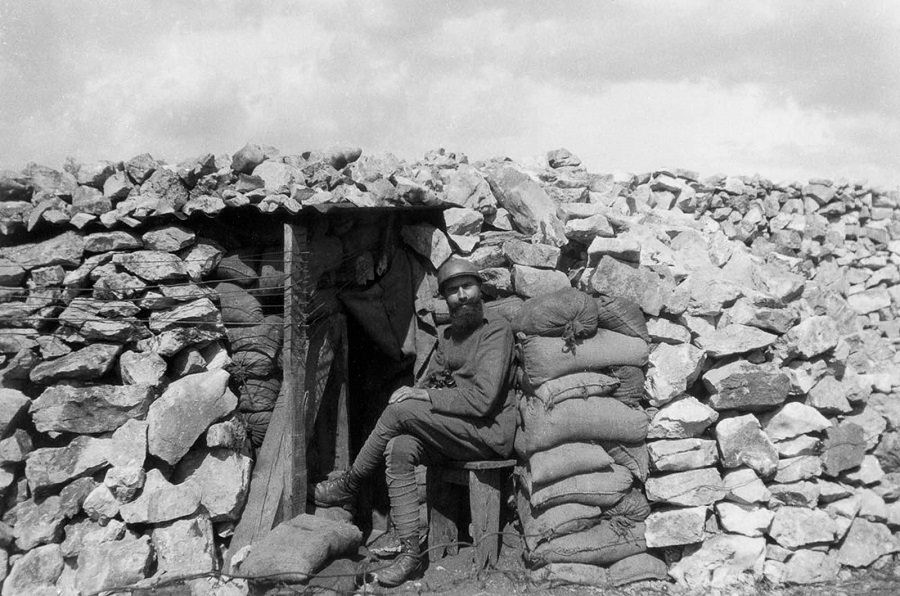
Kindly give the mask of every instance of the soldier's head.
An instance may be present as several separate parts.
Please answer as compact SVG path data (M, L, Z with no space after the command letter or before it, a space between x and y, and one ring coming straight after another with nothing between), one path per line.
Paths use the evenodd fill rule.
M469 262L458 258L449 258L438 270L438 281L440 293L446 300L451 319L451 325L460 330L475 327L480 323L483 316L483 309L481 291L482 278L476 266Z

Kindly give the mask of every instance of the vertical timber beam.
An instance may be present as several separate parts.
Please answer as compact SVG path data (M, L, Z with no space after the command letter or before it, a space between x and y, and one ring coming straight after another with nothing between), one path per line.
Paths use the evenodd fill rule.
M285 283L284 306L283 381L286 385L287 397L285 436L288 449L281 451L284 462L284 491L282 497L282 519L286 520L305 512L307 493L307 470L306 455L307 451L306 414L308 395L306 388L306 368L309 339L306 320L311 292L309 270L309 251L306 225L284 223L284 260Z

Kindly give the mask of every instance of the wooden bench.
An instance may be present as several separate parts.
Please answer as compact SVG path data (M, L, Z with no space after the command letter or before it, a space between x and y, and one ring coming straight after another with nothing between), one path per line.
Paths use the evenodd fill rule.
M461 500L449 485L468 487L471 518L470 533L474 543L474 562L479 569L495 565L499 556L500 536L500 510L503 482L516 464L516 460L486 460L465 462L447 462L441 465L429 466L427 470L427 496L429 519L428 547L430 560L435 561L448 554L453 555L458 552L458 533L457 522Z

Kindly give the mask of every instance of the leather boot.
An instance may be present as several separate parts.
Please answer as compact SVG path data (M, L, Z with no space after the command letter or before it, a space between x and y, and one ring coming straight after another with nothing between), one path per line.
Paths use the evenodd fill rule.
M324 507L340 506L341 507L349 507L355 504L358 488L358 482L354 482L350 472L348 471L333 479L323 481L316 484L314 491L314 501L317 506Z
M420 568L422 561L422 557L420 551L419 542L417 537L407 537L402 539L402 548L399 555L394 559L391 565L377 572L378 583L386 587L393 587L398 586L405 582L410 576Z

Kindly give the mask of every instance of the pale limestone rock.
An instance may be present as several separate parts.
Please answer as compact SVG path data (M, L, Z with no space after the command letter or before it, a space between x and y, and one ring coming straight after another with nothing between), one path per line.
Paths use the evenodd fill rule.
M564 272L546 269L539 269L522 265L513 265L512 275L514 288L517 294L527 299L571 287L569 280Z
M822 315L807 318L790 330L781 338L789 354L796 354L808 359L831 350L838 344L839 334L836 322L829 316Z
M843 478L851 484L868 486L877 483L883 478L885 474L877 458L873 455L867 453L857 469L848 471L844 473Z
M760 329L743 325L731 324L710 334L698 336L697 342L700 347L707 351L708 355L714 358L721 358L732 355L744 353L764 348L774 343L777 337Z
M252 461L249 457L227 449L213 449L209 451L197 451L189 453L180 463L176 471L176 478L183 484L192 483L200 493L200 501L214 522L238 519L248 493L252 468Z
M757 506L723 502L718 502L715 507L721 527L727 532L754 537L763 535L768 529L774 516L773 511Z
M703 469L680 472L649 478L646 482L646 493L649 501L669 503L673 505L690 506L708 505L720 500L727 494L727 490L717 469L713 468L703 468Z
M126 351L119 358L119 370L123 381L128 384L135 385L145 384L155 386L160 384L166 373L167 365L164 359L158 354L151 352L140 352Z
M195 440L214 422L232 412L237 407L237 400L233 393L226 391L229 374L222 369L187 376L171 383L161 397L151 404L147 417L148 427L148 447L150 452L173 465L183 457Z
M870 565L882 556L897 552L900 548L897 540L891 533L886 525L874 523L857 517L853 522L843 542L838 551L838 560L843 565L853 567L864 567Z
M695 438L654 441L648 442L648 447L651 463L655 469L662 472L681 471L706 467L713 465L718 462L718 454L715 441Z
M55 583L63 571L64 563L58 544L49 544L32 549L16 560L13 564L9 574L3 583L2 596L45 595L56 594Z
M168 482L158 470L152 469L147 472L143 489L138 497L134 501L120 505L120 516L127 524L157 524L192 515L196 512L200 504L200 492L194 484L186 483L175 485Z
M836 528L834 522L827 512L822 510L799 507L782 507L776 510L768 535L784 547L792 549L811 544L822 543L829 543L834 540Z
M779 504L783 505L813 508L817 506L821 491L820 487L815 482L801 481L784 484L769 484L768 488L772 496L770 500L770 507Z
M706 360L704 351L689 344L672 345L668 344L659 344L651 353L649 358L650 368L647 374L645 385L651 405L658 406L668 403L685 392L688 387L697 379Z
M810 435L800 435L793 438L775 442L775 446L781 458L788 458L803 455L813 455L818 453L820 449L820 440Z
M779 459L777 471L774 478L774 482L789 483L820 477L822 473L822 462L820 457L816 455L803 455L794 457Z
M107 486L100 484L87 497L83 505L84 510L90 519L104 525L116 516L119 512L120 505L115 496Z
M188 272L182 259L175 255L168 252L148 250L140 250L132 252L114 255L113 261L123 267L130 273L148 282L158 284L169 282L185 281L188 277Z
M173 253L191 246L196 241L196 235L192 230L178 225L168 225L155 228L148 231L142 235L141 239L146 250L159 251Z
M771 440L778 441L792 438L807 433L820 431L828 428L832 425L825 417L814 408L798 402L791 402L786 404L769 416L763 418L763 428Z
M504 254L511 264L542 269L555 269L558 263L561 251L558 247L539 244L534 244L515 239L511 239L503 243L502 248Z
M762 430L756 417L751 414L720 420L715 427L716 437L722 457L722 464L727 468L734 468L746 465L765 478L775 473L778 465L778 455L774 446L768 437Z
M719 534L704 541L698 549L689 551L676 563L668 571L680 587L699 592L714 588L725 588L739 584L751 586L762 573L765 560L766 542L763 537L749 537L731 534Z
M668 509L652 513L645 521L645 538L648 547L653 548L689 544L701 542L705 536L706 512L707 506L696 506L698 507Z
M689 343L691 339L691 335L689 330L683 326L673 323L666 319L652 317L647 320L648 333L652 342L672 344L676 345L679 344Z
M115 587L133 584L145 578L153 557L149 537L132 538L126 535L125 539L88 545L78 554L77 563L76 584L82 593L99 593Z
M700 402L692 396L687 396L663 407L653 416L648 429L648 438L668 438L672 439L696 437L702 434L707 427L718 419L718 413Z
M165 574L174 577L215 572L217 559L212 525L209 518L203 513L196 516L157 525L152 529L151 540L158 564L157 575Z
M806 403L825 414L848 413L852 410L852 408L846 397L847 390L841 382L836 380L833 376L829 375L821 379L809 392L807 396Z
M48 387L38 398L31 403L30 412L36 428L41 432L67 432L83 434L95 434L114 430L130 419L144 417L150 404L156 396L156 388L150 385L95 385L83 388L62 385Z
M806 549L800 549L793 554L785 567L784 582L791 584L797 584L804 585L837 581L840 568L840 562L833 551L823 552Z

